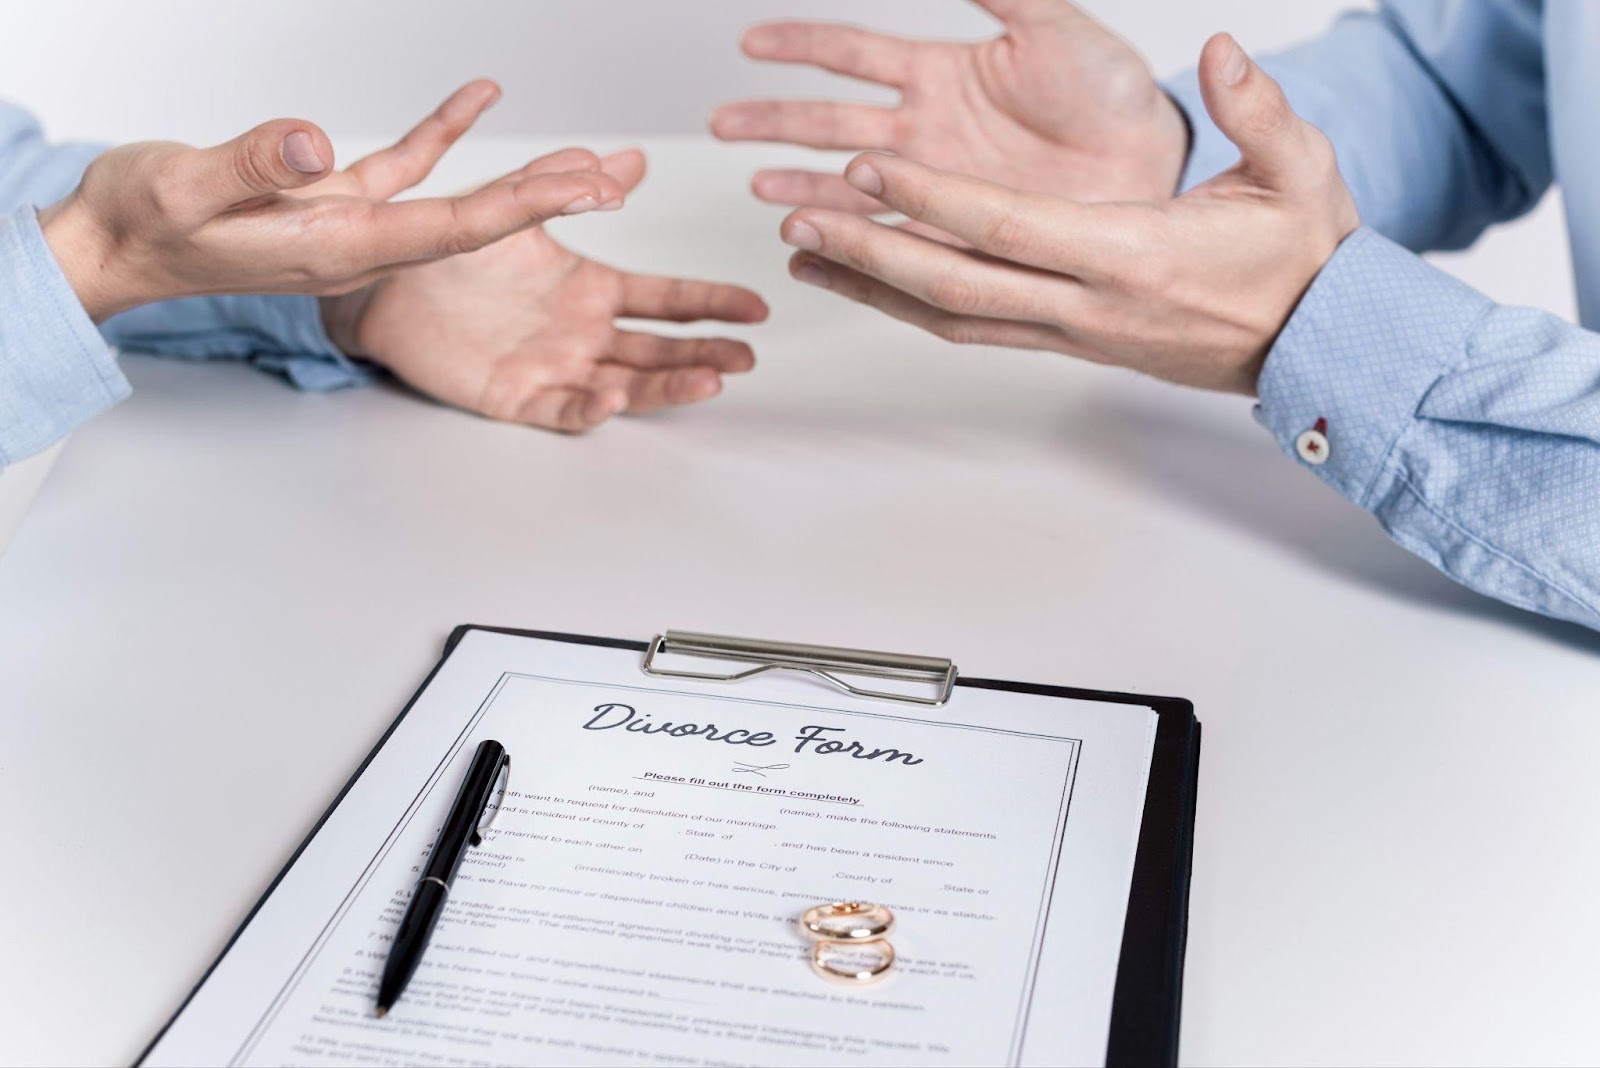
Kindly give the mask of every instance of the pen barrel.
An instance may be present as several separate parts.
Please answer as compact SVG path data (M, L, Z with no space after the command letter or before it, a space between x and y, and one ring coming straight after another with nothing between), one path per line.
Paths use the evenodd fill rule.
M447 899L449 891L430 878L417 884L396 935L380 981L378 1004L385 1008L393 1005L412 979Z

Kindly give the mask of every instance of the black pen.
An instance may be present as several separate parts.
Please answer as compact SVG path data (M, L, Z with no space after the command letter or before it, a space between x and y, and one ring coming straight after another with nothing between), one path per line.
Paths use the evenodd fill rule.
M380 982L376 1014L381 1019L400 997L416 970L436 924L445 907L450 889L468 847L481 844L482 818L501 776L509 774L510 756L498 741L486 740L479 744L465 779L400 924Z

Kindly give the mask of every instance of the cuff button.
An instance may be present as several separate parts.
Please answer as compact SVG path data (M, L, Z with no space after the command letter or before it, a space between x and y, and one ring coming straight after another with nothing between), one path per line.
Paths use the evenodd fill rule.
M1319 466L1327 462L1330 455L1330 447L1326 432L1327 424L1325 419L1318 419L1314 428L1305 431L1298 436L1295 443L1297 453L1301 460L1310 465Z

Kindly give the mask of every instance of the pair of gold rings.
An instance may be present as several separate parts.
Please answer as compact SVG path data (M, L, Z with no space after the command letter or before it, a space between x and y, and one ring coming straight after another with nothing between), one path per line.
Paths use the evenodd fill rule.
M859 985L876 982L889 972L895 962L895 950L886 937L894 930L895 918L889 907L866 902L848 901L825 904L808 909L800 918L801 930L814 942L810 959L813 970L820 976L831 981Z

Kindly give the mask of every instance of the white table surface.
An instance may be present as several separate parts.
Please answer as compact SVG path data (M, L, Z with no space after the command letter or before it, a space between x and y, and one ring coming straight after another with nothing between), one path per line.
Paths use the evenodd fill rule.
M744 280L770 297L773 320L753 330L760 366L714 403L570 438L486 422L387 388L309 397L239 366L196 366L126 357L135 398L76 435L0 568L0 1062L129 1062L164 1021L429 668L453 625L471 621L640 638L669 626L952 656L967 674L1188 696L1205 724L1181 1057L1190 1064L1591 1062L1600 1057L1600 848L1600 636L1505 609L1459 589L1388 542L1370 518L1279 454L1241 399L1196 394L1051 355L953 347L788 280L775 211L745 195L747 172L783 154L692 142L653 144L654 174L624 213L561 222L574 245L626 266ZM533 146L493 141L458 149L439 186L515 165Z

